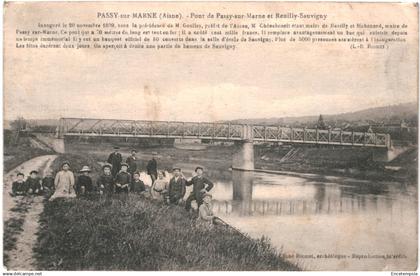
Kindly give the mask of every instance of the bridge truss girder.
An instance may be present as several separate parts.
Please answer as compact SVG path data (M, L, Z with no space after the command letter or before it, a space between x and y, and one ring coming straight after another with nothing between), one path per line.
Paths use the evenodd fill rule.
M234 141L275 142L309 144L356 146L360 146L386 148L391 148L391 142L389 134L355 132L351 132L339 130L325 130L302 128L298 128L275 126L263 126L239 124L198 122L156 121L134 120L94 119L72 118L61 118L58 133L58 137L71 136L93 136L116 137L145 137L185 139L204 139Z

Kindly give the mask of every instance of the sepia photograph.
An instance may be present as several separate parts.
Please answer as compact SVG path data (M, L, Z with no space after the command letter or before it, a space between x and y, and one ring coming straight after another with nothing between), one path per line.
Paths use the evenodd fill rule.
M419 90L418 3L282 2L187 2L45 2L5 1L3 7L3 276L22 271L386 271L418 271L418 96Z

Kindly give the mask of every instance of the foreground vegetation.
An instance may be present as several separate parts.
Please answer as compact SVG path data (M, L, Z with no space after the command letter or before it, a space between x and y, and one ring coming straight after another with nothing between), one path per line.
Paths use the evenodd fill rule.
M16 244L18 235L23 231L23 224L25 220L26 215L29 209L32 202L32 198L22 198L22 200L18 202L16 206L9 210L14 213L14 216L10 218L6 221L4 221L3 226L3 263L7 266L10 258L9 256L9 252L16 248Z
M35 251L39 270L298 270L298 267L284 260L266 239L255 240L224 226L218 226L210 229L197 226L195 215L187 213L182 207L165 205L139 195L131 194L126 198L121 198L116 195L110 198L59 199L46 203L40 222L41 227ZM77 171L84 165L89 165L92 170L92 177L96 178L102 168L90 155L65 154L58 157L53 164L53 170L57 171L63 160L69 160L73 171Z
M41 228L36 249L39 269L44 270L297 270L297 267L283 260L271 245L265 239L255 240L246 237L223 226L219 226L212 229L196 226L196 221L193 215L188 215L183 208L166 206L140 196L130 194L127 199L121 200L117 197L109 199L75 199L67 200L61 199L46 203L41 219Z

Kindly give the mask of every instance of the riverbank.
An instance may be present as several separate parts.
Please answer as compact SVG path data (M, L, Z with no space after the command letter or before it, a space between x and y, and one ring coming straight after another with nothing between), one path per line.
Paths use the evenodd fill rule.
M17 144L12 143L9 139L5 138L4 149L4 160L3 164L4 168L3 169L5 173L11 170L26 161L36 157L48 154L52 154L55 153L51 149L44 147L38 143L30 137L21 137ZM10 136L10 133L4 132L4 136Z
M224 227L209 229L196 226L196 220L193 215L189 215L180 207L160 205L138 195L131 195L125 200L114 198L107 200L84 199L74 200L57 200L46 203L44 212L41 217L41 229L36 250L39 270L132 270L136 271L151 270L197 270L201 271L228 270L299 270L296 266L282 259L279 254L264 238L259 240L247 238Z
M399 171L387 170L384 164L370 161L371 153L367 150L360 148L353 149L349 148L334 148L336 149L303 147L293 151L293 147L286 147L257 145L255 149L255 166L257 170L301 173L353 178L361 180L380 181L393 181L417 184L417 148L410 153L401 156L398 160ZM136 148L138 152L138 168L145 170L147 162L151 157L153 152L157 152L159 167L166 170L171 170L172 166L180 166L185 171L194 171L194 164L199 164L216 174L221 179L231 166L232 158L235 148L228 145L210 145L202 150L188 150L171 147L140 148L120 145L124 160L129 155L131 148ZM67 144L67 151L80 154L87 152L99 160L105 161L112 150L112 145L105 143L95 144L94 148L91 143Z
M222 226L210 229L197 226L195 216L186 212L182 207L164 205L137 195L129 195L128 199L121 200L116 196L108 200L94 198L90 199L58 200L46 203L40 220L41 226L35 251L39 270L207 270L300 270L297 266L281 258L280 252L276 251L266 239L252 239ZM65 154L58 157L54 162L52 167L56 171L63 160L69 160L74 171L78 170L83 165L89 165L92 170L92 177L96 178L101 169L96 159L88 155Z

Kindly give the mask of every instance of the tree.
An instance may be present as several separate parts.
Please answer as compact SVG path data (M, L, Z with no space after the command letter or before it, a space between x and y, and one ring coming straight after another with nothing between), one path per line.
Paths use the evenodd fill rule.
M317 128L323 130L329 129L328 128L324 121L322 114L320 114L319 117L317 124Z
M10 123L10 126L12 130L16 131L20 131L26 129L28 126L28 122L22 117L18 117L18 118Z

